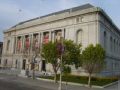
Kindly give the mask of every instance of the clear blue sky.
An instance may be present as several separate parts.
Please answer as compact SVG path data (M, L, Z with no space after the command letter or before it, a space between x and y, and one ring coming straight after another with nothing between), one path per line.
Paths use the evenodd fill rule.
M19 22L34 18L40 16L44 15L57 11L73 7L88 3L92 4L92 5L100 7L106 11L106 12L111 18L116 25L120 28L120 0L0 0L0 41L3 41L3 31L11 27L12 26L13 26Z

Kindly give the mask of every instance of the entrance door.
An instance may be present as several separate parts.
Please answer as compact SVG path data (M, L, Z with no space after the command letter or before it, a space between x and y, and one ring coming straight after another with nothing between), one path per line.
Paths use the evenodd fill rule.
M24 58L22 68L24 71L26 67L26 60Z
M45 60L42 60L42 71L46 71L46 65Z
M18 60L16 60L15 65L16 68L18 68Z

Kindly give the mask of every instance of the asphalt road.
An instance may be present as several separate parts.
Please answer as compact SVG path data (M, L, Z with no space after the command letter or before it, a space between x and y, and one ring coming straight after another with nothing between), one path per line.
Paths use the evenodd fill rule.
M58 90L58 84L57 84L50 82L38 80L33 80L29 78L25 78L17 77L12 75L0 74L0 90ZM90 88L79 86L73 85L69 85L67 86L67 90L115 90L120 90L120 88L118 89L118 85L117 84L112 86L111 86L107 88L102 89L96 88ZM63 84L63 89L61 90L66 90L66 86L64 85Z
M29 82L32 80L27 80L23 78L18 78L14 76L4 75L0 75L0 90L54 90L52 89L39 86L41 85L35 85L31 83L33 82Z

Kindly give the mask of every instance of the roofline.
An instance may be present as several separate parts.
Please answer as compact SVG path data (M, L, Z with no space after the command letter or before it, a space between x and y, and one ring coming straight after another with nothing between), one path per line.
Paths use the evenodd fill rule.
M112 23L112 26L116 29L114 30L118 30L117 31L120 35L120 30L113 21L107 14L104 10L99 7L96 7L98 11L99 12L108 20L111 25Z
M77 9L79 10L82 9L82 10L94 7L94 6L88 3L80 6L73 7L68 9L60 10L61 11L53 12L53 13L49 13L50 14L44 15L39 17L36 17L37 18L30 19L22 22L20 22L17 24L8 29L6 31L4 31L5 34L6 32L14 31L9 29L15 28L14 27L16 27L27 22L26 22L33 21L33 20L42 19L49 16L53 16L53 15L59 15L59 14L66 13L66 12L69 12L70 13L70 12L78 11L74 9ZM84 6L87 6L87 7L84 7ZM83 8L85 8L83 9ZM88 6L87 5L88 5ZM79 9L78 8L79 8ZM29 26L28 27L29 27Z

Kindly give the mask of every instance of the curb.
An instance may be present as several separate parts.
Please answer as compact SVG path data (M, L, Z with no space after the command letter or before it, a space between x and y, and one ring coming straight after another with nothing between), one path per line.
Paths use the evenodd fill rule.
M116 84L120 81L119 80L117 81L103 86L100 86L92 85L92 88L106 88ZM87 84L83 84L70 82L67 82L68 85L74 85L78 86L89 87ZM17 74L5 73L0 73L3 74L12 75L24 78L27 78L27 76L24 76L20 74L16 75ZM46 79L41 78L37 78L35 79L40 80L50 82L54 82L54 80ZM63 84L66 84L66 82L62 81ZM58 80L58 82L59 82L59 81Z
M86 84L81 84L69 82L67 82L68 85L74 85L79 86L90 87ZM54 80L46 79L41 78L37 78L35 79L40 80L50 82L54 82ZM101 86L98 86L92 85L92 88L105 88ZM64 82L61 83L66 84L66 82L62 81ZM58 82L59 82L59 81L58 80Z
M120 81L117 81L103 86L102 87L104 88L114 85Z

